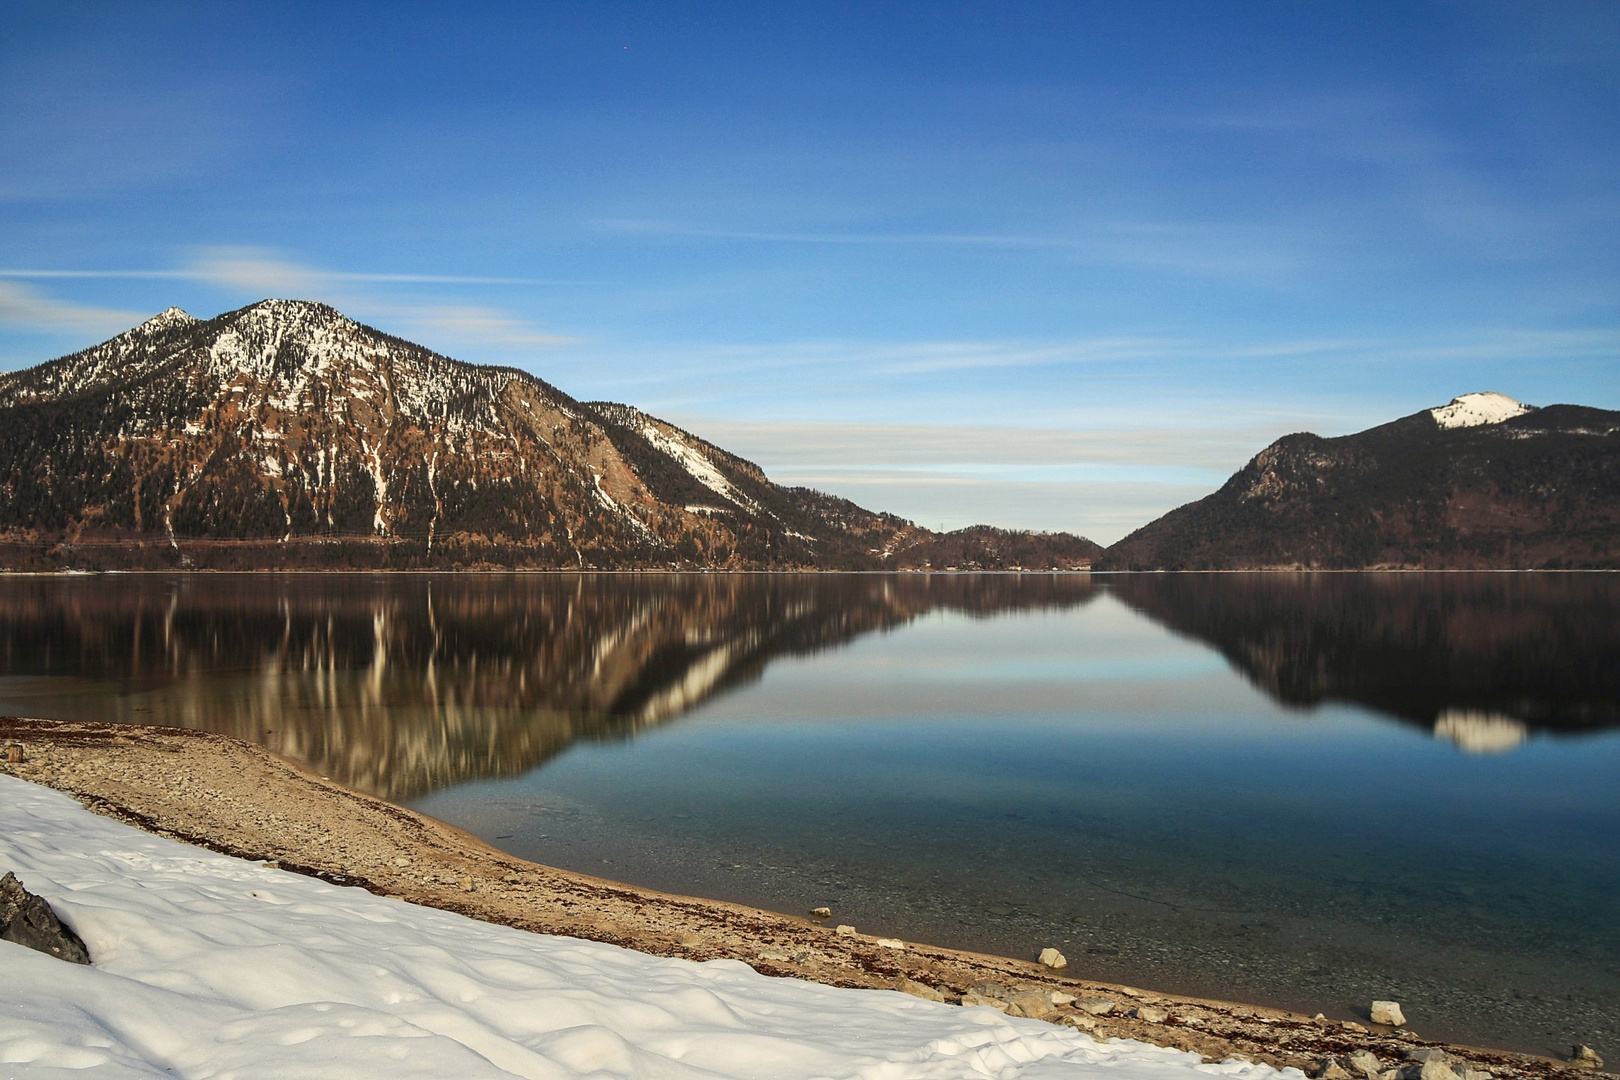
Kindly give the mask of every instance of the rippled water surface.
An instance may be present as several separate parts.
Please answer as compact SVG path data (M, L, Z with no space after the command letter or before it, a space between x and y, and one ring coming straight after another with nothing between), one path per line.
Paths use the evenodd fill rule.
M1107 576L205 576L0 579L0 711L207 727L263 743L350 784L408 803L527 858L653 886L799 912L824 903L861 930L1020 956L1056 944L1082 975L1353 1016L1373 998L1398 998L1419 1034L1545 1051L1575 1040L1620 1049L1620 575L1231 575Z

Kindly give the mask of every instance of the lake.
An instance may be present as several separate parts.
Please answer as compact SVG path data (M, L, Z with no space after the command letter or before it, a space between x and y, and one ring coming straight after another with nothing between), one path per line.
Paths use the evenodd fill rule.
M801 914L823 903L863 931L1020 957L1055 944L1082 976L1353 1017L1376 997L1399 999L1419 1035L1542 1052L1620 1045L1620 574L702 575L175 575L0 577L0 712L207 728L259 743L341 781L442 818L524 858L646 885Z

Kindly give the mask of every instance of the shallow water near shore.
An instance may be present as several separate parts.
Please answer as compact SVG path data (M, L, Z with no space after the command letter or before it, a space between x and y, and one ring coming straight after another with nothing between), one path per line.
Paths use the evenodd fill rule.
M407 803L526 858L650 886L800 913L823 903L863 931L1019 956L1056 944L1083 976L1353 1017L1374 998L1397 998L1422 1036L1548 1052L1577 1040L1620 1050L1620 576L1604 575L709 576L177 577L0 580L0 708L9 713L198 726L261 742L342 781Z

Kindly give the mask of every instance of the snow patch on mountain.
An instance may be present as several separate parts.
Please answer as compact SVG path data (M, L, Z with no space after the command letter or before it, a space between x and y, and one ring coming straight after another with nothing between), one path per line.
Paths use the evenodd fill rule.
M139 378L168 356L176 338L199 322L178 307L171 307L135 327L97 346L32 369L0 374L0 407L32 401L74 395L98 383Z
M1534 407L1525 404L1503 394L1492 392L1468 393L1455 398L1448 405L1428 410L1438 425L1445 429L1465 428L1499 423L1533 411Z
M197 323L197 319L178 307L172 306L135 327L130 333L135 334L148 334L166 330L179 326L187 326Z
M672 429L667 432L649 421L643 421L640 432L650 444L673 459L697 481L727 500L750 511L758 511L757 505L736 490L710 459L686 442L679 432Z

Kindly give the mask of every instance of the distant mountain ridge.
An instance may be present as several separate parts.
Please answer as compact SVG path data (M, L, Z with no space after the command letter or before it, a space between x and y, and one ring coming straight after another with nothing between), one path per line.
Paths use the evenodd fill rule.
M1376 568L1475 569L1620 568L1620 412L1573 405L1531 407L1500 394L1479 392L1356 434L1330 439L1307 433L1284 436L1263 450L1216 492L1172 511L1110 547L1098 564L1103 569L1343 569Z
M625 404L581 402L521 370L464 363L355 322L323 303L268 299L203 322L174 307L105 343L23 371L0 374L0 563L11 566L422 567L903 569L930 563L929 552L973 548L974 568L1001 569L1040 559L1039 568L1080 566L1102 549L1069 534L994 533L990 542L968 530L954 549L949 537L816 491L773 484L756 465Z

